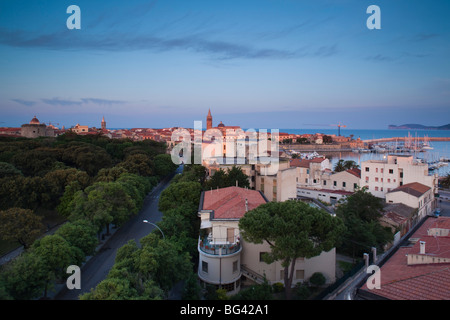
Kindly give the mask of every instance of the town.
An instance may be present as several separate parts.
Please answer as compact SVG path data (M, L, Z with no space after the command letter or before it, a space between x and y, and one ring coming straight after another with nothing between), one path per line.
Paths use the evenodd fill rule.
M199 196L196 215L199 222L196 259L198 283L202 289L212 288L226 297L238 295L253 286L285 287L285 299L307 289L306 298L343 300L348 299L364 300L381 299L450 299L448 278L450 217L449 192L441 188L448 183L448 178L429 171L428 164L418 160L410 153L387 153L383 160L369 160L358 163L341 160L333 167L329 159L315 151L304 158L292 150L295 140L301 147L309 144L334 146L348 150L367 147L362 140L339 136L313 135L293 135L280 132L274 147L270 138L256 145L264 150L255 157L250 157L252 139L238 126L227 126L221 122L214 127L211 109L206 116L206 130L200 130L202 154L201 163L195 163L203 174L199 179L204 181ZM252 225L245 222L262 207L268 210L291 210L289 206L300 212L312 207L322 223L336 224L336 230L329 229L329 234L343 232L343 221L349 233L362 232L348 221L347 211L364 210L360 214L373 214L364 228L377 226L375 232L384 234L383 240L377 238L368 230L345 239L343 244L329 240L333 245L324 247L317 252L284 260L273 255L273 251L283 251L277 245L285 240L263 236L252 237ZM166 154L173 153L182 143L188 141L187 149L194 149L196 130L176 127L161 129L107 129L105 118L101 120L99 128L78 125L68 129L56 127L52 124L41 123L36 116L19 128L0 128L1 136L5 139L63 138L71 135L121 141L163 143ZM176 180L183 181L185 174L199 169L191 169L190 155L184 154ZM383 276L376 290L366 282L371 273L364 272L375 266ZM413 294L407 283L423 277L422 285ZM269 163L257 160L268 154L277 159L276 169ZM143 221L154 225L163 236L167 230L158 227L159 221ZM175 133L181 130L188 133L191 139L185 140ZM291 237L296 237L307 230L293 228ZM240 155L234 152L239 143L243 144ZM346 263L354 267L350 273L343 267ZM270 203L281 205L278 209L271 209ZM283 143L289 143L289 148L283 149ZM173 209L178 210L175 201Z

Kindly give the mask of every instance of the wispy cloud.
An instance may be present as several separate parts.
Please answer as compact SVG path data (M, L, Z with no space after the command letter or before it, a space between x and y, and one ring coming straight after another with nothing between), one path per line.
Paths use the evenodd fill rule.
M40 100L40 101L53 106L79 106L88 104L103 105L109 105L122 104L126 103L126 101L95 98L82 98L78 100L72 100L57 98L53 98L49 99L45 98ZM24 101L30 105L33 105L37 103L36 101ZM24 104L22 100L21 102L15 100L21 100L19 99L14 99L12 100Z
M412 41L414 41L419 42L428 40L434 38L439 37L439 34L433 33L425 33L427 34L422 33L421 34L417 34L412 37Z
M90 103L94 104L103 105L109 105L120 104L124 104L125 102L126 101L116 100L103 99L95 98L82 98L81 101L86 104Z
M41 99L41 101L47 104L54 106L78 106L82 104L82 102L80 101L66 100L57 98L53 98L51 99Z
M69 31L47 34L32 34L16 30L12 31L0 28L0 44L16 47L33 48L41 48L55 50L81 50L104 51L124 51L147 50L155 52L160 52L176 50L203 53L214 59L222 60L239 59L293 59L307 56L316 57L327 57L337 53L337 44L312 48L306 54L303 48L294 50L280 48L262 47L252 44L208 39L207 36L189 35L177 37L160 37L149 34L143 35L136 35L112 33L101 35L73 33L68 34Z
M12 99L10 100L15 102L29 107L34 105L37 103L34 101L32 101L20 99Z

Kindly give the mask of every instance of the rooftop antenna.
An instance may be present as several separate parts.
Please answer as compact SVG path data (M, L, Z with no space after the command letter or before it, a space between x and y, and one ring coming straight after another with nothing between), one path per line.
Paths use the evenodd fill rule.
M248 212L248 201L246 197L245 202L245 211Z

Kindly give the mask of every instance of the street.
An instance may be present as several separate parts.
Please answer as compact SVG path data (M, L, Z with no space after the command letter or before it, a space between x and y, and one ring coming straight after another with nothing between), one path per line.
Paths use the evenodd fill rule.
M105 279L114 264L117 250L129 241L134 239L139 245L139 240L150 233L155 227L150 224L142 222L147 219L149 222L156 223L162 219L162 214L158 209L158 204L159 198L163 190L169 186L171 181L172 175L159 183L145 199L143 207L139 213L119 229L108 239L100 251L87 262L81 269L81 289L77 289L69 290L65 287L55 296L55 300L77 300L80 295L90 291L98 285L101 281ZM181 165L177 170L175 174L181 173L183 169Z

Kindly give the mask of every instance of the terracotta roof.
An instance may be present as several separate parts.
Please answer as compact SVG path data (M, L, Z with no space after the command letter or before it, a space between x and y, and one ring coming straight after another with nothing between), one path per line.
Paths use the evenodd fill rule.
M246 198L248 203L248 210L251 210L267 202L263 195L258 191L237 187L229 187L203 192L203 205L201 210L214 210L214 219L240 219L246 213Z
M360 178L361 178L361 170L357 168L355 168L346 170L348 173L352 174L357 177Z
M436 263L407 265L407 254L419 254L420 250L420 241L425 241L425 254L433 256L446 258L450 257L450 237L441 237L427 236L427 230L438 220L434 218L428 218L424 223L410 238L415 238L419 240L411 247L400 247L384 264L380 270L381 282L380 289L375 289L369 290L365 283L360 289L382 297L393 300L450 300L450 263ZM446 225L450 219L446 217L441 217L441 223Z
M308 168L310 167L310 163L321 163L327 158L321 157L316 157L318 158L308 159L298 159L298 158L290 160L290 166L293 167L301 167Z
M403 192L407 193L416 197L420 197L421 196L431 189L431 188L427 186L417 182L413 182L413 183L406 184L390 191L389 193L398 192L402 191Z

